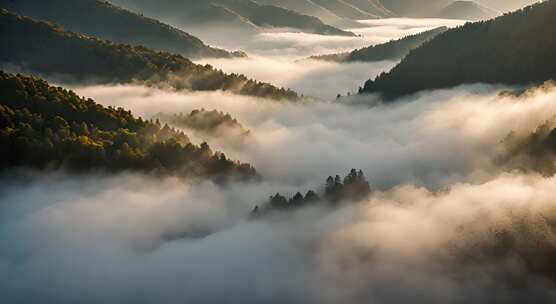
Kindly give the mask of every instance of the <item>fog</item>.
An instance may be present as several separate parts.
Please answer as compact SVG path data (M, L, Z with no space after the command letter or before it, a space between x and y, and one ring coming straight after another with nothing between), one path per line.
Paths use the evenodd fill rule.
M192 138L197 144L205 141L233 158L252 163L266 179L295 184L322 183L327 175L342 174L351 168L359 168L365 171L374 187L387 188L403 183L412 183L436 189L454 182L488 178L488 176L500 172L495 160L503 154L501 142L510 134L529 134L556 114L556 107L552 105L556 94L552 89L541 94L518 99L508 96L498 96L503 87L476 85L447 90L430 92L411 97L412 102L404 101L394 105L371 107L363 105L317 102L302 104L280 103L219 93L172 93L140 87L127 86L78 88L77 93L91 97L103 104L120 106L131 109L134 114L147 118L157 113L187 113L194 109L216 109L229 113L250 131L250 136L239 146L235 140L212 138Z
M503 174L483 184L453 184L450 189L435 193L413 186L402 186L386 192L376 192L369 201L334 211L308 209L291 215L287 221L247 221L243 212L248 210L247 200L267 190L264 186L239 185L224 189L208 184L191 186L180 180L169 179L159 180L141 176L89 177L80 179L48 176L36 178L32 184L3 184L0 266L1 300L8 303L40 302L45 303L154 303L215 303L276 303L286 301L296 303L403 303L417 299L429 303L490 303L494 302L521 303L526 300L549 302L554 299L553 284L545 275L554 275L549 261L555 246L553 225L556 214L552 202L556 180L532 175ZM506 243L499 233L512 241Z
M61 172L9 171L0 176L0 302L5 303L323 303L497 303L550 302L556 300L554 257L556 250L554 193L556 178L524 170L519 163L500 163L511 148L504 140L509 136L525 137L556 117L556 89L551 85L516 97L502 92L519 88L477 84L415 94L391 104L382 104L376 96L357 96L334 102L335 93L353 92L364 80L396 63L386 62L342 65L294 60L311 55L299 46L277 48L285 52L261 50L265 41L250 59L210 61L216 66L289 87L318 98L297 103L273 101L218 92L174 92L140 86L78 86L71 89L104 105L124 107L147 120L159 113L173 114L201 108L229 113L251 132L245 139L187 133L196 144L205 141L228 157L252 164L262 176L262 181L223 185L136 173L71 175ZM374 192L368 199L336 209L312 207L294 211L282 218L248 220L250 211L277 192L288 196L311 189L321 192L326 176L347 173L352 167L364 170ZM377 27L373 39L389 39L440 25L443 21L398 19ZM326 38L309 49L334 50ZM299 44L314 43L295 33ZM353 46L344 42L336 50ZM373 27L359 31L373 32Z
M240 73L252 78L272 83L281 87L291 88L302 94L323 99L333 99L338 94L345 95L349 92L354 93L368 78L373 78L381 72L387 71L397 63L389 61L370 63L355 63L343 64L302 60L310 56L350 51L354 49L386 42L443 26L455 27L464 23L460 20L433 19L391 18L393 19L361 21L366 27L347 29L361 36L359 37L325 36L320 35L278 30L260 33L252 37L234 40L228 44L217 43L222 40L213 41L218 46L231 49L242 49L247 51L249 59L199 59L197 63L210 64L227 72ZM203 30L198 33L203 37Z

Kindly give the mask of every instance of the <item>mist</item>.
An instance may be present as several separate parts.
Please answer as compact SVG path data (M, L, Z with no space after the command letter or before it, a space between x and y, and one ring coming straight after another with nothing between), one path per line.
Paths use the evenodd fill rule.
M265 178L286 183L319 186L327 175L342 174L351 168L360 168L365 172L374 186L383 189L400 184L411 183L437 189L455 182L486 178L503 170L496 161L508 148L500 143L511 133L529 134L556 114L552 101L556 94L553 89L519 99L498 94L507 88L494 86L476 85L424 93L410 97L411 102L400 102L394 105L381 105L373 107L343 103L314 102L310 103L279 103L247 97L240 97L223 93L172 93L141 87L126 86L77 88L77 92L106 105L120 106L131 109L134 114L147 118L157 113L185 113L202 108L227 112L250 130L250 135L241 146L234 140L211 138L191 138L196 143L207 141L210 145L232 157L253 164Z
M177 178L165 178L133 173L71 177L62 173L23 173L33 179L13 179L5 174L1 182L0 270L1 301L5 302L84 303L220 302L269 303L288 302L299 303L403 303L416 299L429 303L490 303L494 302L519 303L531 299L548 302L556 297L553 291L555 270L550 266L555 246L554 225L556 214L551 200L556 178L509 170L495 161L506 149L502 141L509 133L527 134L554 117L556 90L550 86L518 96L500 93L513 88L477 85L418 94L392 105L365 105L377 97L365 96L357 103L283 103L222 93L175 93L137 86L77 87L76 91L106 105L129 107L134 114L148 117L159 112L174 113L198 108L215 109L229 113L251 131L245 146L201 137L234 158L252 163L263 177L263 181L218 186L210 182L193 183ZM276 192L288 195L310 189L320 190L327 175L346 173L351 167L364 169L374 190L369 200L335 209L313 207L296 211L281 219L247 220L250 210Z
M258 80L266 81L281 87L291 88L304 95L332 101L339 94L343 95L356 92L365 81L391 69L398 62L390 61L367 63L362 62L343 64L305 60L308 56L350 51L354 49L382 43L442 26L454 27L463 24L462 20L434 19L391 18L379 20L362 20L363 27L346 29L355 33L360 37L327 36L295 32L278 29L260 33L249 38L235 39L229 45L221 43L226 39L217 39L213 41L220 47L246 50L250 58L238 59L198 59L196 63L210 64L229 73L239 73ZM201 31L197 32L201 38L206 31Z
M490 303L494 302L517 303L532 299L549 302L555 298L552 277L554 273L549 263L555 247L553 229L556 214L552 203L552 190L556 185L555 179L533 175L503 174L483 184L454 184L448 189L435 193L416 186L401 186L385 192L375 192L369 201L336 210L305 209L282 221L246 221L247 201L269 190L263 185L238 185L223 189L211 184L191 185L175 179L154 179L150 177L125 174L111 177L66 178L61 175L37 177L32 184L4 183L0 190L3 194L0 263L1 301L9 303L40 302L47 303L122 303L182 302L209 303L219 302L274 303L286 301L297 303L359 303L363 301L382 303L403 303L416 299L430 303Z
M421 92L385 105L373 94L334 100L337 94L353 93L366 80L396 64L392 62L341 64L298 60L317 53L338 52L394 39L443 25L456 26L462 21L434 19L390 19L362 22L370 26L351 30L363 37L332 37L277 31L257 34L253 39L234 43L233 49L246 49L251 58L230 60L199 60L229 72L239 73L293 89L311 98L298 102L282 102L220 92L178 92L136 85L92 86L71 86L72 90L103 105L128 108L135 115L150 119L161 113L171 115L199 109L224 111L250 131L247 137L219 136L183 129L195 145L204 142L231 158L252 164L263 178L259 181L222 184L134 172L69 175L65 171L41 172L20 169L0 174L0 302L5 303L266 303L512 303L556 301L556 269L552 260L556 251L554 192L556 178L523 169L520 157L507 164L500 161L515 150L507 136L526 137L542 126L556 127L556 89L552 84L517 96L506 92L522 89L497 85L472 84L444 90ZM321 192L327 176L347 173L352 168L363 169L373 191L364 201L333 208L317 205L292 211L283 217L249 220L250 211L278 192L288 197L311 189Z

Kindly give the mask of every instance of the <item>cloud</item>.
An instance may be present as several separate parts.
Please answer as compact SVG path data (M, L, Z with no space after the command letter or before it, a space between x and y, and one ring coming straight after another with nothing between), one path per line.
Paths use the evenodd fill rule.
M252 131L252 141L239 148L217 141L213 143L235 158L253 163L265 177L262 183L233 184L223 188L209 182L194 184L175 178L158 178L132 174L68 177L61 173L37 174L25 182L8 174L1 179L0 242L0 302L87 303L155 302L330 303L403 303L416 299L428 303L490 303L494 302L517 303L532 299L545 303L555 300L553 259L556 246L553 224L556 220L552 191L556 185L556 178L520 173L507 173L493 160L504 146L499 142L511 132L526 134L556 114L554 89L549 88L517 98L499 93L504 87L477 85L424 93L412 97L413 101L375 107L319 102L304 104L281 103L220 93L174 93L142 87L128 86L76 88L78 92L105 104L124 106L145 117L162 111L171 113L204 107L229 112ZM376 190L368 201L335 210L304 209L281 220L247 221L249 210L275 192L288 194L320 187L327 174L344 173L352 167L364 169Z
M490 303L495 302L518 303L530 298L547 302L555 299L550 278L554 273L551 267L555 245L553 225L556 215L552 202L556 179L530 175L502 174L483 184L455 184L437 194L416 186L401 186L385 192L375 192L369 201L331 212L315 209L303 210L282 221L246 221L244 213L250 197L268 189L263 185L235 185L225 190L210 184L190 185L174 178L161 180L126 174L113 177L100 176L72 179L60 175L36 177L32 183L3 183L2 225L0 232L0 301L11 303L94 303L213 302L276 303L286 301L294 303L358 303L362 302L401 303L417 299L429 303ZM204 235L195 235L199 223L206 229Z
M162 111L171 114L202 108L209 110L215 109L229 113L252 131L250 139L241 146L213 138L192 138L197 142L205 141L233 158L251 163L269 180L301 185L316 186L329 174L343 174L351 168L362 168L374 186L383 189L406 183L413 183L435 189L456 182L487 178L502 170L495 160L507 149L501 142L511 133L529 134L556 114L553 101L556 96L554 90L521 99L498 95L504 87L476 85L424 93L411 97L414 101L372 107L335 103L316 102L303 104L281 103L220 93L172 93L140 87L126 86L77 88L78 93L91 97L106 105L122 106L143 117L149 117Z
M222 188L209 182L193 183L176 178L163 178L137 174L67 176L61 172L6 172L0 179L0 302L5 303L244 303L405 303L412 301L427 303L493 303L554 302L556 209L553 200L556 178L515 171L497 161L509 149L504 141L511 133L525 136L556 116L556 89L549 87L517 98L500 92L511 88L499 86L473 85L420 93L393 104L377 104L374 96L356 96L353 103L324 102L284 103L218 92L179 93L138 86L96 86L74 87L77 92L103 104L128 108L145 119L162 112L171 114L203 108L228 112L252 132L242 145L219 138L191 137L196 142L205 141L233 158L252 163L264 177L263 182L231 184ZM290 55L255 55L252 59L214 62L226 69L248 73L327 99L339 89L351 89L364 74L387 68L388 62L366 65L343 65L296 63L291 59L306 52L295 44ZM352 168L364 169L375 192L367 201L334 210L311 208L300 210L280 220L247 221L251 209L277 191L287 195L310 189L320 190L326 176L345 173ZM433 19L414 25L412 20L396 19L387 26L373 25L386 39L419 27L438 26ZM307 41L329 48L334 43ZM295 36L301 45L306 37Z
M463 24L461 20L394 18L388 19L362 21L363 27L348 29L362 36L359 37L327 36L295 32L287 32L276 30L258 34L248 39L234 39L231 45L219 45L231 49L241 48L248 51L250 59L199 59L198 63L207 63L219 68L226 72L244 74L251 78L268 82L279 86L291 88L302 94L332 101L338 93L344 95L348 92L355 93L365 81L393 67L397 62L390 61L371 63L359 63L341 64L329 62L297 61L313 55L335 53L349 51L359 48L386 42L432 29L441 26L455 26ZM215 41L224 41L219 38Z

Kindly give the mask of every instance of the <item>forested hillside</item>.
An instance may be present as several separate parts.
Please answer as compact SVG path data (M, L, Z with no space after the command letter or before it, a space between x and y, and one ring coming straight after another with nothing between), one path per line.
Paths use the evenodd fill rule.
M216 31L232 30L230 33L249 34L251 24L262 28L285 27L293 28L305 32L327 35L335 35L354 36L354 34L331 26L312 16L304 15L298 12L271 5L261 4L251 0L190 0L186 1L174 0L162 0L158 1L142 0L114 0L114 2L131 9L149 14L158 18L170 20L174 23L189 27L211 28Z
M229 58L246 56L240 52L232 53L205 45L201 40L189 34L153 19L147 18L116 6L104 1L94 0L43 0L39 1L31 0L0 0L0 6L10 11L39 20L49 21L63 27L67 30L115 42L136 45L142 45L155 50L164 51L180 54L186 57L214 57Z
M175 89L199 91L222 90L234 93L269 98L294 100L298 98L296 92L277 88L272 85L251 80L242 75L226 74L207 65L198 65L179 55L163 52L156 52L141 46L124 45L69 32L50 23L40 22L29 18L16 15L5 10L0 10L0 42L3 47L0 50L0 63L19 66L22 70L40 73L41 75L61 77L65 80L94 82L99 83L127 83L136 82L156 86L169 86Z
M313 56L309 59L339 62L357 62L355 61L368 62L386 60L398 60L404 57L412 50L418 47L441 33L445 32L449 28L445 27L440 27L435 29L388 42L352 51L353 52Z
M72 172L82 172L99 170L113 172L128 170L173 174L191 178L210 178L223 182L231 178L249 179L256 177L256 172L251 166L228 160L222 153L214 153L206 143L199 146L192 145L186 135L165 125L135 117L128 111L121 108L103 107L92 100L83 98L63 88L50 86L47 82L36 78L9 74L0 71L0 152L3 157L0 161L0 170L16 167L29 167L39 169L56 169L62 167Z
M306 15L313 16L318 18L324 22L330 24L338 24L345 19L326 9L310 0L257 0L257 3L276 6L285 8Z
M361 10L379 17L393 17L396 15L392 11L388 10L382 3L381 0L342 0L345 2Z
M439 12L435 14L436 17L441 18L451 19L474 20L484 20L493 18L499 16L500 12L482 5L474 1L470 1L454 1L443 8Z
M556 78L556 36L553 31L556 27L556 1L549 0L488 21L472 23L447 31L412 51L395 67L390 72L381 74L375 79L366 82L360 93L378 93L387 99L391 99L423 90L446 88L469 83L500 83L514 85L526 85Z
M360 9L358 7L346 2L342 0L311 0L315 3L331 11L337 15L344 18L356 20L363 19L374 19L379 17L379 16Z
M355 36L353 33L341 30L332 26L324 24L321 20L312 16L303 15L294 11L283 8L270 5L261 5L251 1L221 1L223 5L261 27L275 27L292 28L301 30L312 33L326 35Z

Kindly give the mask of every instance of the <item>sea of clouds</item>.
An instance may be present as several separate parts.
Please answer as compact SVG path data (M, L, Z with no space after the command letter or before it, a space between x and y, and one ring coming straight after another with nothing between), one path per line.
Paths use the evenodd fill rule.
M147 119L159 113L173 114L202 108L227 112L250 130L250 135L238 142L238 138L190 136L196 144L205 141L232 158L251 163L263 177L261 182L233 183L224 187L209 182L193 183L174 177L163 178L133 173L68 176L63 172L50 173L15 171L0 176L0 303L324 303L521 303L528 301L548 303L555 300L553 256L556 252L556 208L554 202L555 178L508 167L498 161L508 150L504 140L510 135L526 136L556 116L556 89L539 90L518 98L499 92L515 88L476 84L412 95L392 104L380 104L375 96L361 96L337 103L327 95L348 89L386 67L384 62L366 65L344 65L296 62L291 59L311 55L296 47L298 54L284 57L259 53L253 59L212 62L224 69L249 72L261 79L299 88L300 92L325 99L298 103L277 102L216 92L171 92L138 86L96 86L74 87L75 91L105 105L124 107ZM250 210L278 191L289 196L298 191L321 190L326 176L347 173L352 167L364 170L374 192L366 201L334 210L316 207L301 210L281 219L248 221ZM400 36L416 28L399 20L391 21Z

